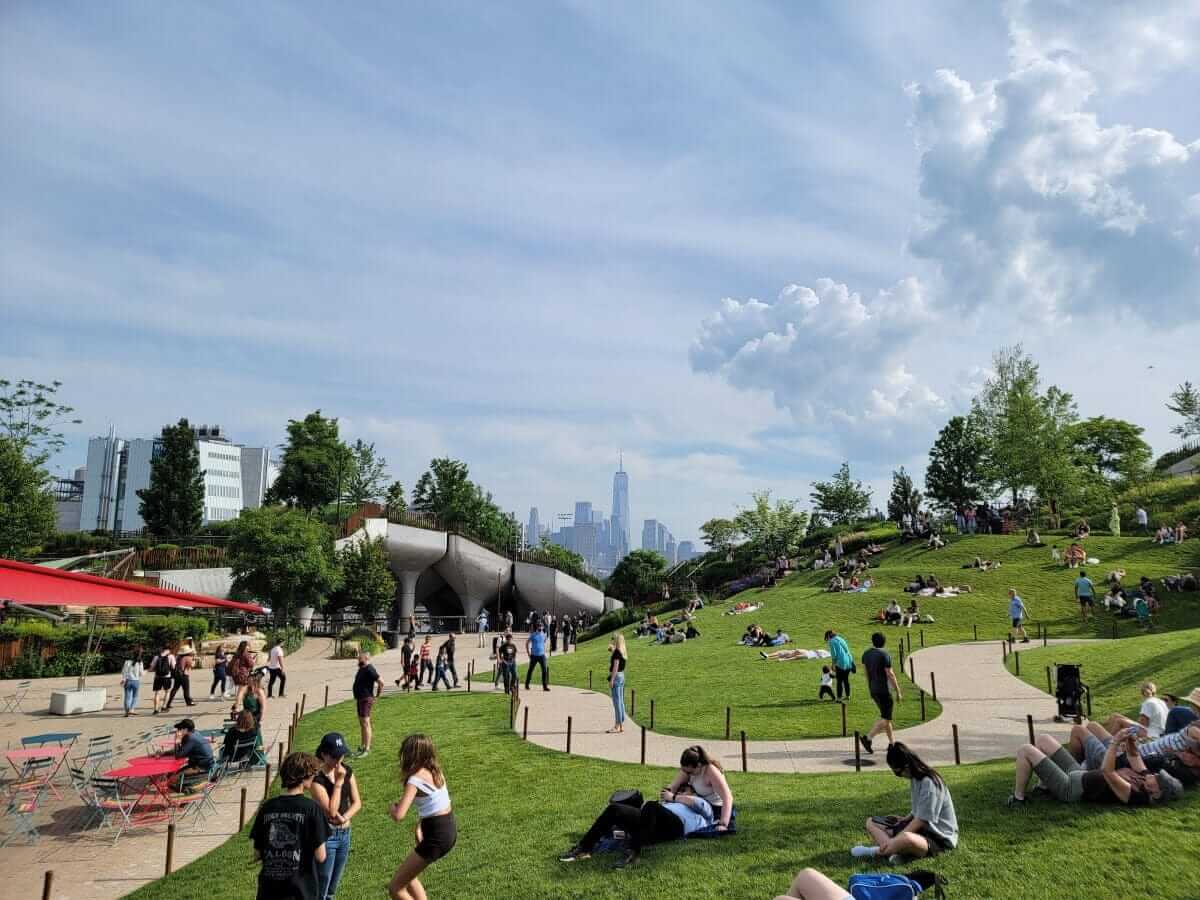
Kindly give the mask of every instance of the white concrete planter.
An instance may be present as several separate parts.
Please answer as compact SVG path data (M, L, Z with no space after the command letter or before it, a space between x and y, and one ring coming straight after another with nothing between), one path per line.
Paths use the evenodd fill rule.
M297 608L297 616L300 627L306 632L310 627L316 608L309 606Z
M49 710L52 715L72 715L102 711L106 703L106 689L101 687L78 690L51 691Z

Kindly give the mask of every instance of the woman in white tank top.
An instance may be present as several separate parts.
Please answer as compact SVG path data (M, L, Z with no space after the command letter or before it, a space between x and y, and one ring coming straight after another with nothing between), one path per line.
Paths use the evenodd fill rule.
M391 804L390 811L394 821L401 823L414 803L420 820L416 829L417 844L397 870L388 887L390 900L418 900L427 896L418 876L426 867L452 850L457 840L457 828L446 783L432 740L424 734L411 734L403 740L400 752L401 775L404 780L404 793L400 800Z
M670 784L662 793L664 801L674 801L676 793L691 793L704 799L712 808L717 819L716 824L719 830L724 830L729 826L734 804L732 793L719 765L708 757L703 747L696 745L685 749L681 755L680 770Z

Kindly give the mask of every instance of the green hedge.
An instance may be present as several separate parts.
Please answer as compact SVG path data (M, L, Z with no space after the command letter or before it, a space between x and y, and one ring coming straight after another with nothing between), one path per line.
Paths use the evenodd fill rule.
M267 648L273 647L276 641L280 643L286 655L290 655L302 647L306 637L305 630L296 625L273 629L266 634Z

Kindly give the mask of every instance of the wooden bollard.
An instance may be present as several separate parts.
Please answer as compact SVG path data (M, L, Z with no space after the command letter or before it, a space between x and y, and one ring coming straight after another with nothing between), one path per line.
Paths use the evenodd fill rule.
M841 710L841 729L843 737L847 736L847 710L846 712L847 703L839 703Z
M748 772L748 758L746 732L743 729L740 733L742 768L742 772Z
M1002 662L1006 662L1007 658L1008 646L1006 641L1002 639L1001 643L1002 651Z
M931 671L930 673L931 687L932 696L935 701L937 700L936 681L936 677L935 673Z
M567 755L571 754L572 731L572 717L568 715L567 720L566 750Z
M973 624L973 640L978 642L978 633L977 624Z
M921 648L925 648L925 641L923 629L920 629L919 632L920 644ZM910 644L911 647L911 641Z
M646 730L645 726L641 726L641 737L640 760L642 765L646 765Z
M166 849L165 868L165 875L170 875L172 871L176 826L173 822L168 824Z
M923 723L926 719L926 712L925 693L922 689L920 691L921 720Z
M324 691L324 707L327 708L329 700L329 685L326 683Z
M284 758L284 747L281 742L278 746L278 766L281 770ZM289 736L289 742L290 740L290 734Z
M472 693L472 684L474 677L474 661L470 660L468 663L467 684L467 691Z
M299 719L303 719L306 707L306 693L302 693L302 696L299 709Z
M650 704L650 724L649 726L652 731L654 728L655 720L656 700L652 698Z
M44 879L42 895L42 900L50 900L53 882L53 870L47 870L44 875Z
M271 766L269 762L265 765L264 774L264 789L263 796L265 799L268 795L271 782Z
M247 788L242 785L240 792L239 827L238 828L239 832L244 828L246 815L247 795Z
M1031 714L1027 714L1027 722L1029 741L1030 744L1035 744L1035 739L1033 717Z
M635 717L636 713L636 689L631 689L630 715Z
M1016 676L1020 676L1020 660L1019 662L1020 652L1014 652L1015 672Z
M593 672L589 668L588 675L588 689L591 690L593 689Z
M1047 693L1052 694L1054 693L1052 681L1051 670L1051 666L1046 666L1045 668L1047 680Z
M523 727L522 736L523 740L527 740L528 725L529 717L529 707L526 705L523 715Z
M956 724L952 724L952 730L955 765L961 765L958 725Z
M730 739L731 731L731 707L727 706L726 708L725 727L725 738L726 740Z
M1048 646L1048 630L1043 624L1042 629L1042 634L1043 646L1046 647Z
M905 658L904 647L904 642L900 640L898 651L899 649L899 660L900 668L903 673L904 670L904 662Z
M515 724L517 705L517 694L515 689L510 695L510 728L515 728Z
M1085 690L1087 707L1087 714L1090 719L1092 715L1092 707L1091 700L1090 687Z
M915 663L910 656L909 660L910 666L910 680L915 681Z
M854 733L855 772L861 772L861 757L860 736L860 732L856 730Z

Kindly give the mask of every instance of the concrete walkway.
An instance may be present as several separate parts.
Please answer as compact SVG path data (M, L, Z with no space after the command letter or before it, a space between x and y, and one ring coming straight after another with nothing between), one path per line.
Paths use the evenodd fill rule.
M918 685L930 694L935 677L943 712L933 720L895 733L933 766L951 765L955 763L952 725L958 725L960 756L963 763L1013 757L1018 746L1028 741L1027 715L1032 715L1035 731L1063 737L1069 734L1069 725L1053 723L1057 703L1050 696L1010 674L1004 666L1000 641L935 646L911 654ZM623 734L605 734L613 724L613 710L608 694L555 685L549 693L536 688L521 695L522 706L529 709L528 739L544 747L565 752L568 715L572 718L571 753L626 762L641 761L642 728L628 719ZM848 722L849 738L747 741L748 770L795 773L844 772L854 768L853 730L869 730L871 721ZM645 735L645 763L675 767L684 748L699 743L729 771L742 771L741 741L678 737L647 731ZM862 752L863 765L887 771L881 748L886 748L886 737L876 739L874 757ZM918 697L906 692L903 704L919 703ZM524 727L524 708L517 715L516 730ZM857 679L854 690L862 690L863 680Z

